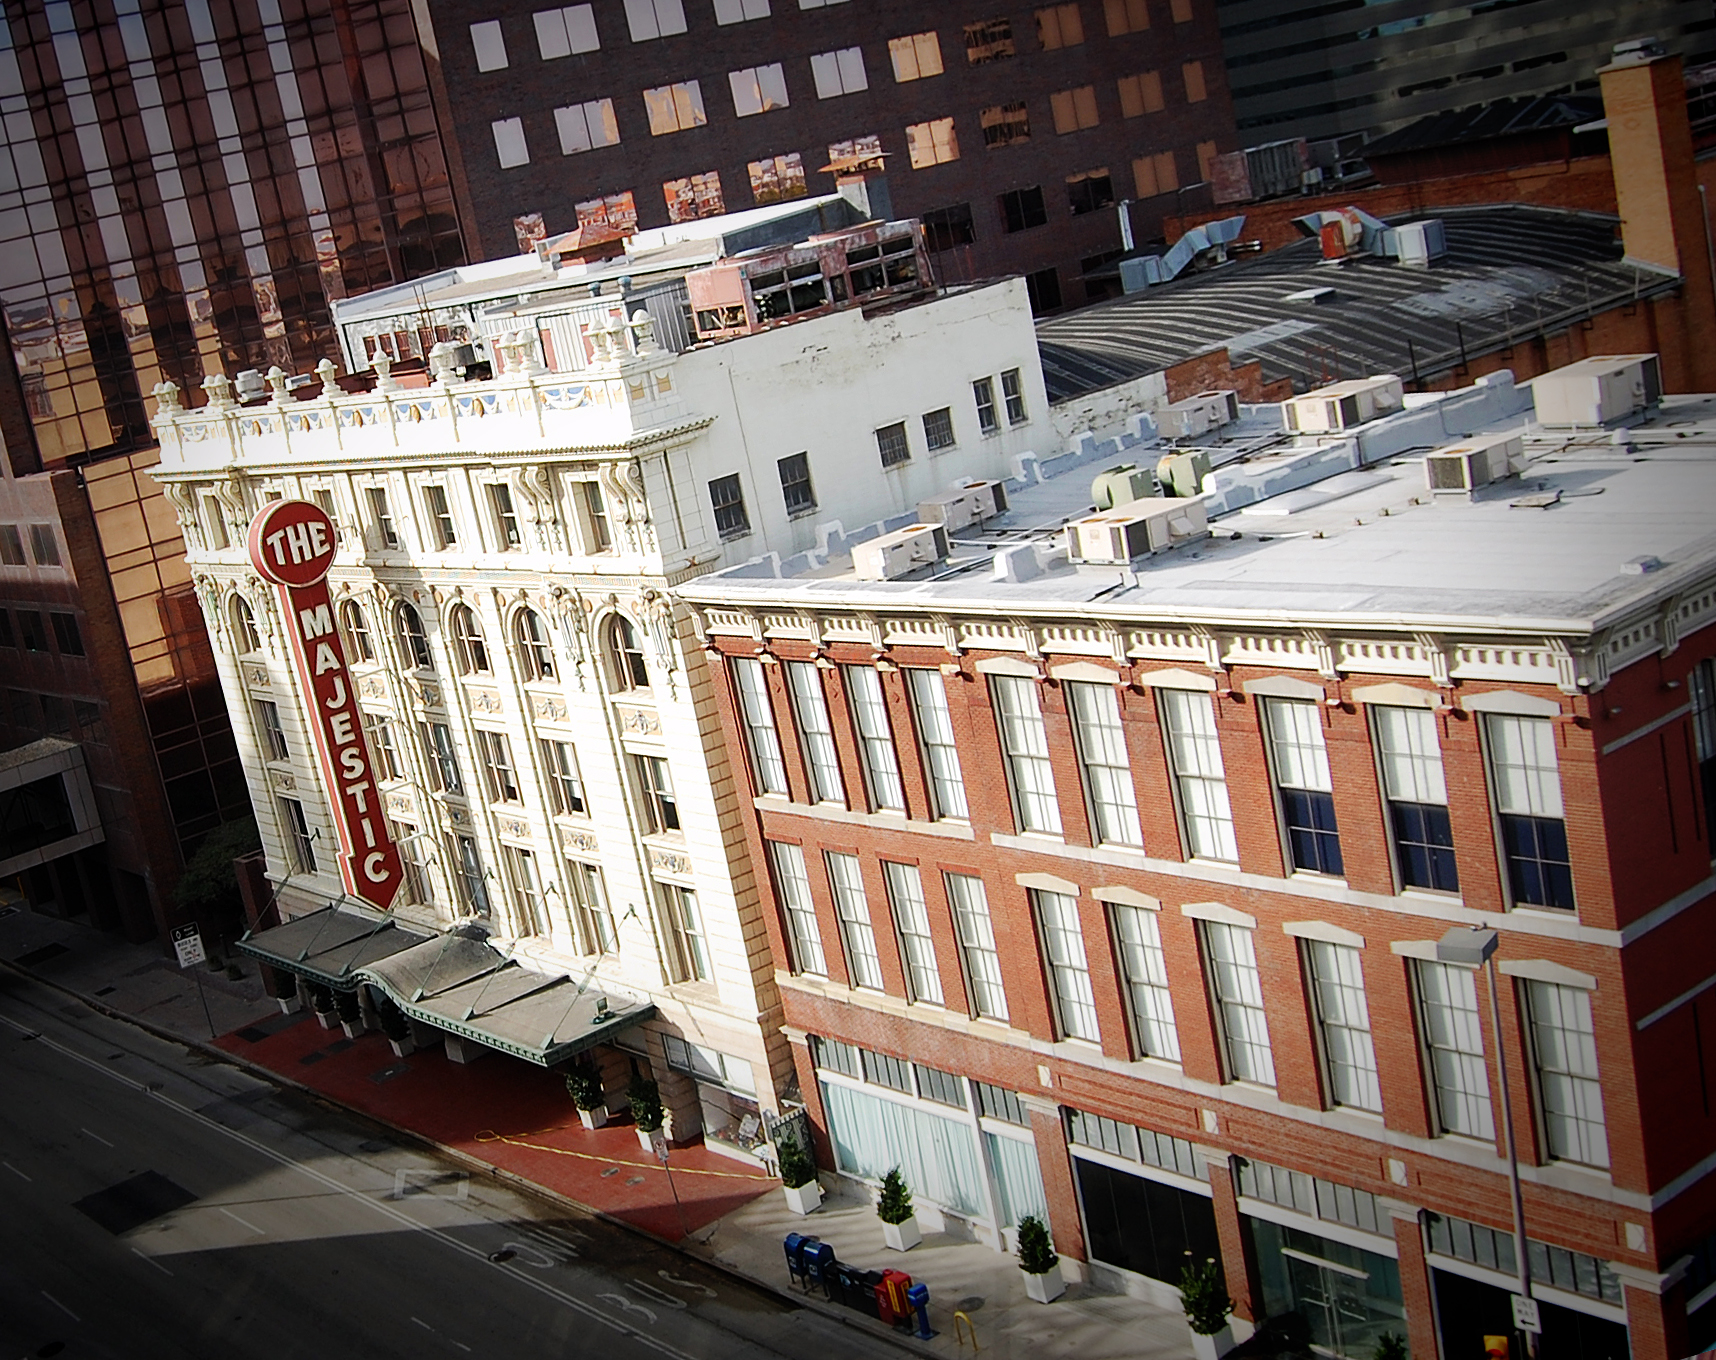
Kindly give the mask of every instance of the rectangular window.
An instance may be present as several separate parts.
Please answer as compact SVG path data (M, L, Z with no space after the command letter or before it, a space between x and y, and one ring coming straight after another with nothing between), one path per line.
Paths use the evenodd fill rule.
M729 79L736 117L746 117L776 109L788 107L790 103L782 65L775 63L729 72Z
M937 253L973 243L977 240L969 203L962 203L953 206L926 212L922 217L925 245L929 251Z
M1094 86L1085 86L1051 94L1050 99L1056 133L1063 135L1095 126L1099 121Z
M469 28L478 70L484 72L507 68L508 62L501 25L498 19L470 24Z
M576 53L595 51L600 47L592 5L582 4L536 12L533 17L541 59L552 60Z
M424 486L425 501L438 547L444 550L455 546L457 542L457 533L445 488L437 483Z
M1202 102L1208 97L1201 60L1183 64L1182 72L1188 104Z
M1048 968L1060 1036L1096 1042L1100 1041L1096 1011L1076 899L1069 895L1043 890L1032 890L1031 894Z
M635 199L630 190L573 204L582 241L590 243L617 241L636 233L638 226Z
M883 866L892 913L905 965L908 999L912 1001L942 1005L943 996L920 873L917 866L883 860Z
M1098 841L1142 847L1142 838L1135 793L1115 686L1095 683L1069 682L1065 686L1074 723L1076 743Z
M200 522L210 551L223 551L231 547L225 510L218 496L206 494L201 497L201 509Z
M568 889L580 947L586 955L604 955L618 952L617 931L606 892L603 874L598 866L569 859L566 863Z
M938 819L967 818L968 810L961 769L943 678L938 670L914 668L905 671L918 740L927 772L933 814Z
M1319 706L1313 701L1268 698L1263 701L1269 739L1270 761L1292 870L1338 875L1344 872Z
M34 652L45 652L49 649L42 614L36 610L19 609L17 613L19 628L25 651Z
M546 778L553 812L557 815L589 815L575 750L569 742L538 739L543 769Z
M279 761L290 759L290 750L280 722L278 707L274 701L255 700L255 708L258 729L261 735L265 759Z
M609 97L573 105L556 108L554 112L563 155L570 155L620 143L620 138L613 102Z
M1159 72L1153 71L1119 78L1118 87L1123 118L1129 119L1149 113L1161 111L1165 106Z
M1215 141L1200 141L1195 147L1199 168L1200 181L1208 183L1213 179L1215 163L1219 155Z
M475 734L484 767L486 789L490 801L496 803L522 803L522 798L516 777L508 739L505 734L478 729Z
M664 757L636 754L630 757L642 801L648 834L677 833L682 829L668 763Z
M1575 904L1553 726L1549 719L1488 713L1484 717L1485 742L1513 905L1573 909Z
M1127 991L1136 1051L1143 1056L1179 1062L1180 1050L1156 912L1136 905L1111 903L1108 908L1114 931L1123 981Z
M1033 315L1044 315L1058 309L1062 302L1062 292L1057 268L1049 267L1026 275L1027 292Z
M692 889L672 884L656 884L664 923L669 977L675 983L710 980L712 975L705 934L696 894Z
M60 612L50 612L50 620L53 630L58 651L63 656L81 657L85 655L85 650L76 616L70 613Z
M957 160L960 154L952 116L907 126L906 131L910 163L915 170Z
M827 708L824 690L818 668L811 662L790 661L785 663L796 724L813 796L817 802L845 803L845 794L832 727Z
M35 563L41 566L59 566L61 559L53 526L46 523L37 523L30 526L30 533L32 553Z
M983 879L974 875L946 873L944 880L953 915L971 1007L977 1017L1004 1021L1008 1018L1001 971Z
M944 70L938 35L933 31L889 39L889 50L896 81L901 83L942 74Z
M853 986L872 990L883 991L883 979L859 861L855 855L827 851L826 858L845 955Z
M874 430L882 467L887 468L908 462L911 456L904 422L899 422Z
M1377 706L1370 710L1401 885L1452 892L1459 889L1446 790L1434 716L1427 709Z
M380 779L397 780L403 777L401 764L395 743L391 724L385 716L365 711L362 715L362 725L369 747L378 767L377 774Z
M714 0L715 19L718 25L727 25L769 17L771 12L770 0Z
M1192 0L1170 0L1172 21L1176 24L1190 23L1194 17L1193 12Z
M863 1079L863 1067L859 1049L852 1045L819 1036L810 1036L810 1048L815 1066L819 1069L837 1072L855 1079Z
M1201 926L1211 990L1215 1003L1228 1080L1274 1085L1275 1076L1251 929L1220 922L1202 921Z
M742 720L745 726L753 771L759 793L785 795L790 790L763 666L754 657L732 657L730 662Z
M655 88L646 89L643 94L652 135L658 136L705 125L707 120L698 80L694 80Z
M964 40L968 63L976 65L1014 56L1016 51L1009 18L1004 16L986 21L965 25Z
M1416 960L1415 965L1421 1041L1427 1051L1431 1092L1438 1131L1488 1140L1494 1139L1490 1094L1473 970L1429 960Z
M1046 732L1042 718L1036 682L1026 677L995 675L990 677L991 690L1017 825L1020 831L1059 834L1062 828L1056 797Z
M11 614L9 610L0 607L0 646L16 649L17 642L14 632Z
M501 551L516 551L522 549L522 536L510 489L505 483L496 482L488 484L488 493L497 533L498 545Z
M1069 176L1067 180L1068 200L1071 213L1076 216L1113 206L1115 200L1112 180L1106 167Z
M1017 369L1004 371L1000 376L1005 407L1009 424L1015 426L1022 424L1028 419L1024 398L1021 371Z
M995 400L993 379L986 377L974 381L972 385L975 406L980 432L986 435L999 431L999 418Z
M455 795L462 795L462 782L450 730L446 723L419 723L419 732L435 790Z
M600 485L593 480L577 483L583 513L582 518L588 544L588 550L592 553L605 553L613 550L613 541L604 498Z
M1023 101L982 108L979 115L980 126L986 147L995 148L1028 141L1031 137L1027 106Z
M1704 660L1693 667L1689 675L1695 755L1698 763L1698 781L1704 809L1707 851L1716 857L1716 660Z
M1581 989L1532 980L1525 981L1540 1110L1550 1157L1602 1168L1609 1166L1602 1095L1589 993Z
M316 873L318 868L311 834L302 803L295 799L280 797L278 802L288 855L293 873Z
M1068 3L1037 10L1035 15L1039 44L1043 50L1048 51L1082 44L1084 40L1080 10L1077 3Z
M487 915L490 910L486 878L475 839L469 835L449 834L446 838L450 861L454 867L454 880L461 907L468 914Z
M748 163L747 169L754 200L759 206L804 197L808 192L801 155L795 152Z
M733 473L713 480L708 484L717 530L723 540L742 537L751 532L742 492L739 474Z
M1149 27L1147 0L1103 0L1107 29L1109 37L1119 37L1127 34L1146 31Z
M913 1069L920 1098L960 1109L967 1109L962 1079L955 1074L914 1062Z
M869 86L861 47L848 48L812 55L810 59L812 72L818 97L825 100L866 90Z
M842 669L856 728L860 737L866 783L872 810L905 812L906 806L887 709L878 672L871 666L846 665Z
M859 1049L863 1078L866 1082L887 1087L905 1094L913 1094L911 1063L894 1056L867 1049Z
M547 924L542 905L542 890L533 853L526 849L510 845L502 845L512 897L516 926L520 936L534 936L547 933Z
M1165 151L1149 156L1141 157L1133 161L1136 195L1139 199L1146 199L1174 192L1178 189L1179 183L1176 160L1173 151Z
M923 414L922 421L926 446L931 453L954 446L956 441L950 408L944 408Z
M1359 949L1317 940L1304 940L1303 947L1331 1103L1381 1113L1382 1105Z
M521 117L505 119L492 121L491 129L500 168L504 169L526 164L531 160Z
M366 498L369 506L371 522L379 543L383 548L394 549L401 545L390 511L385 487L372 486L365 489Z
M631 38L634 43L685 33L687 28L681 0L624 0Z
M1158 705L1167 740L1166 744L1187 851L1192 857L1237 863L1237 849L1220 748L1214 721L1213 698L1201 692L1159 688Z
M972 1079L971 1084L974 1089L980 1114L984 1117L995 1119L1025 1127L1030 1127L1030 1119L1016 1093L1008 1089Z
M822 977L828 976L817 917L802 849L798 845L782 842L769 842L769 851L788 938L792 965L797 972Z
M726 211L718 171L709 171L683 178L664 182L663 193L669 220L676 223L692 221L707 217L720 215Z
M407 900L417 904L433 904L428 868L422 846L422 837L417 827L405 822L390 822L390 832L399 850L404 877Z
M777 464L784 504L789 516L812 512L818 507L811 481L808 465L808 453L800 452L779 460Z
M1032 186L1028 188L1008 191L1000 197L1000 205L1003 217L1005 231L1009 234L1045 225L1047 218L1041 186Z
M26 564L21 535L16 524L0 524L0 563L10 566L21 566Z

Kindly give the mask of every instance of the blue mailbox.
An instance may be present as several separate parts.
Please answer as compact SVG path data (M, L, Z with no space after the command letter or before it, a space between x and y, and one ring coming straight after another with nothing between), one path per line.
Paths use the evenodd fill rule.
M805 1248L808 1244L815 1243L818 1239L794 1232L786 1235L783 1241L783 1247L789 1272L789 1282L802 1282L808 1285L808 1279L804 1257Z
M918 1339L929 1340L937 1334L929 1325L927 1310L930 1292L927 1285L919 1283L911 1286L906 1292L906 1300L915 1315L916 1324L914 1334Z
M803 1257L807 1289L813 1283L822 1286L825 1295L832 1299L835 1280L836 1257L831 1244L812 1238L805 1243Z

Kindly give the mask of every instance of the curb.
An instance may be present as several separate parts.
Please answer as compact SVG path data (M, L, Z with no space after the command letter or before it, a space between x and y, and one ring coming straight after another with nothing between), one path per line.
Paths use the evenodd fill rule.
M0 959L0 967L30 982L76 1000L105 1017L135 1026L163 1041L184 1046L383 1129L533 1195L567 1207L658 1246L665 1247L741 1283L838 1322L871 1339L887 1342L910 1354L929 1356L939 1353L916 1338L898 1332L849 1309L839 1308L823 1298L748 1275L731 1265L655 1235L631 1223L457 1148L445 1145L373 1113L348 1106L330 1096L248 1058L205 1041L178 1034L148 1020L115 1009L64 984L40 976L8 960Z

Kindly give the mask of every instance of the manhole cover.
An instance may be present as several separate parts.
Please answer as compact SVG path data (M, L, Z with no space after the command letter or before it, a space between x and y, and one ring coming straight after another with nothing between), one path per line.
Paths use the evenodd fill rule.
M957 1311L969 1313L979 1310L983 1307L985 1300L983 1296L968 1296L959 1300L954 1306Z

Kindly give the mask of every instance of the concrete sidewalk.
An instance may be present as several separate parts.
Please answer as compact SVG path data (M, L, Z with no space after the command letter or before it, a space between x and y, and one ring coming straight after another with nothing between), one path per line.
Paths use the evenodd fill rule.
M677 1245L696 1256L874 1333L929 1354L961 1354L952 1311L967 1313L983 1351L999 1356L1078 1356L1083 1360L1186 1360L1192 1354L1188 1329L1179 1312L1077 1283L1049 1307L1030 1301L1013 1258L944 1233L926 1233L922 1245L904 1255L887 1250L867 1190L824 1171L829 1198L815 1214L802 1219L788 1209L778 1183L754 1167L695 1146L673 1150L668 1174L640 1148L629 1121L592 1132L582 1129L558 1075L495 1053L470 1066L450 1063L438 1046L397 1059L379 1033L348 1039L302 1012L287 1017L265 993L253 961L239 960L236 980L221 970L179 970L157 943L136 945L80 924L34 914L16 902L0 900L0 958L109 1010L191 1043L216 1049L448 1151ZM789 1285L781 1240L793 1231L814 1234L833 1245L840 1260L868 1269L901 1268L931 1289L932 1341L916 1342L851 1309Z

